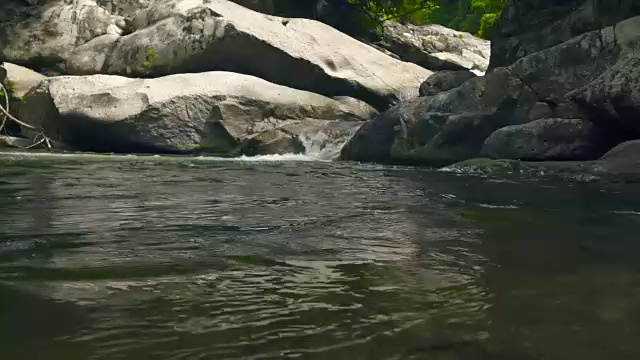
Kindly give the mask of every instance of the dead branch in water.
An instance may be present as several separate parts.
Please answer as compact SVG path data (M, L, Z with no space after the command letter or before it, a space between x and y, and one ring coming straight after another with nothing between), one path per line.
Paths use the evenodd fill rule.
M9 94L5 86L0 81L0 89L4 94L5 100L5 104L3 107L0 103L0 112L2 116L2 121L0 124L0 130L1 132L6 124L7 119L13 121L19 125L25 128L36 131L37 129L31 125L27 124L16 118L9 113L10 109L9 108ZM39 132L34 139L33 144L23 149L30 149L44 143L49 151L52 147L49 138L45 135L44 131ZM40 136L43 138L39 140Z
M19 120L13 116L9 113L9 94L7 90L4 85L0 82L0 87L3 92L4 92L5 96L5 105L4 107L0 105L0 111L2 112L5 117L2 122L2 124L0 127L0 131L4 126L7 118L28 129L33 130L37 130L32 126L27 124Z

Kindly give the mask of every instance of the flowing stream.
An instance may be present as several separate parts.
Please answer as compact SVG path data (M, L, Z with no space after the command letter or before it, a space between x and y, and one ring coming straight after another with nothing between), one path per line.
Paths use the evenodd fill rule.
M610 184L527 177L496 178L437 172L426 169L321 161L303 156L276 156L227 160L211 158L0 153L0 360L172 359L433 359L438 360L527 359L640 359L640 187L636 184Z

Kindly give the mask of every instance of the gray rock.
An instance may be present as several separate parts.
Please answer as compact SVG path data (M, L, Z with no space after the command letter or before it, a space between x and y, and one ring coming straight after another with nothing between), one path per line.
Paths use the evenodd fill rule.
M31 67L40 70L47 70L54 73L64 73L64 61L69 57L76 47L98 36L110 33L116 33L115 18L106 10L91 0L80 0L72 2L59 0L53 0L33 5L22 2L11 1L5 2L0 6L0 49L0 61L6 61Z
M629 135L640 136L638 124L640 99L638 91L640 82L640 63L638 59L640 39L636 17L615 26L582 34L565 42L522 58L509 67L494 69L484 76L470 79L460 86L440 94L401 104L371 121L379 123L362 127L343 152L343 158L364 161L406 162L417 163L438 163L448 160L458 161L480 156L480 150L487 137L500 128L510 125L520 125L547 114L570 116L596 122L599 127L605 129L611 143ZM398 137L395 129L400 123L400 117L405 120L409 142ZM382 148L375 151L369 149L375 143ZM368 149L366 154L357 149Z
M401 103L365 124L348 143L342 151L342 158L349 160L377 162L402 163L439 166L479 156L484 142L495 130L510 125L528 123L528 114L536 102L534 94L516 77L512 75L508 69L501 68L482 77L472 78L459 87L432 97L423 97Z
M538 100L548 103L558 104L567 101L567 94L574 90L587 85L610 67L615 64L618 58L618 50L615 41L603 42L603 38L610 28L586 33L553 47L522 58L509 67L514 75L520 79L535 93Z
M436 71L441 70L475 70L482 73L486 72L489 64L490 54L490 42L476 37L468 33L456 31L439 25L431 25L417 26L409 24L405 25L391 21L386 21L383 25L383 40L378 44L396 54L403 60L417 64L425 68Z
M545 118L549 118L552 116L553 112L549 105L547 103L541 102L537 102L532 108L530 112L529 113L529 120L534 121L532 120L537 120Z
M484 176L496 176L500 177L523 176L533 177L550 176L563 179L586 181L594 181L606 177L605 173L598 171L597 161L538 161L534 162L517 160L503 159L474 158L453 164L440 169L440 171L468 174L481 174Z
M492 45L491 68L507 66L524 57L550 48L567 41L586 32L605 28L630 17L640 15L640 2L635 0L530 0L525 2L516 0L506 0L504 10L491 34Z
M5 85L10 86L12 98L20 99L30 91L34 87L46 78L46 76L24 67L10 63L5 62L1 67L5 73Z
M611 149L600 158L600 160L612 162L617 161L627 161L631 160L636 162L640 164L640 144L640 140L631 140L620 144Z
M588 112L575 102L569 100L553 107L552 112L552 116L547 117L562 118L575 118L588 119L589 117Z
M421 84L419 91L419 96L432 96L452 89L461 85L469 79L476 77L476 75L471 72L466 70L456 71L449 71L445 70L436 72Z
M271 82L328 96L349 96L363 100L381 109L403 99L417 96L419 84L432 73L416 65L397 60L322 23L313 20L282 18L258 13L227 0L196 1L192 0L101 0L98 5L92 0L79 0L71 3L60 0L45 2L36 6L18 8L17 14L1 24L0 38L1 60L30 65L36 70L50 69L54 72L76 75L111 74L133 77L157 77L169 74L218 70L237 72L260 77ZM129 16L126 31L118 26L123 20L123 16ZM0 13L5 9L0 4Z
M570 98L579 104L604 126L620 128L622 132L631 133L636 137L640 137L640 16L619 23L615 28L615 39L621 53L616 63L607 69L591 82L569 94Z
M240 155L243 142L257 136L263 136L263 144L269 144L271 140L260 134L278 129L299 138L315 136L319 132L325 133L340 132L345 139L366 120L376 113L373 109L355 101L341 102L316 94L277 85L252 76L226 72L207 72L209 73L175 75L154 79L135 79L105 75L56 77L44 81L26 96L30 111L21 119L43 130L52 138L81 150L124 152L207 152L223 156ZM282 147L261 147L279 152Z
M592 160L596 159L609 149L606 139L602 132L589 121L578 119L541 119L522 125L515 125L502 128L496 131L484 142L482 154L489 157L499 159L511 159L536 161L569 160Z
M622 143L613 148L593 164L593 173L598 176L614 181L634 182L635 183L640 182L640 140L635 140Z

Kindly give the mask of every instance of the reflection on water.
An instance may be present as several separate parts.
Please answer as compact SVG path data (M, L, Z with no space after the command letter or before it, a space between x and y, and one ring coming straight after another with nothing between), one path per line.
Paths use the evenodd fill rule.
M632 185L556 183L549 179L521 179L501 180L431 172L427 170L337 163L281 161L227 161L203 158L19 155L5 153L0 155L0 359L277 359L281 358L392 359L639 359L640 350L635 341L640 335L640 264L637 260L640 220L640 190Z

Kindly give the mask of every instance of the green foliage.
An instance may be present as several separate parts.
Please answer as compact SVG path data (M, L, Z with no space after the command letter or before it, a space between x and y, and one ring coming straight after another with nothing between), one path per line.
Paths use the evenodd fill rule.
M481 37L486 37L488 31L494 24L504 7L504 0L373 0L346 0L348 4L359 8L367 17L369 23L364 25L374 28L379 28L383 21L390 20L420 25L433 23L442 25L459 30L471 32Z
M499 14L495 13L487 13L482 16L480 20L480 28L478 32L478 36L484 38L486 38L488 30L493 27L494 24L497 19Z
M143 64L143 71L145 74L149 74L151 72L153 65L157 60L157 55L158 55L156 51L152 49L150 49L146 51L145 57L145 61Z
M7 98L11 99L11 95L14 85L11 81L7 81L5 87L8 93L9 94L5 94L4 90L1 87L0 90L0 105L4 107L5 102Z

